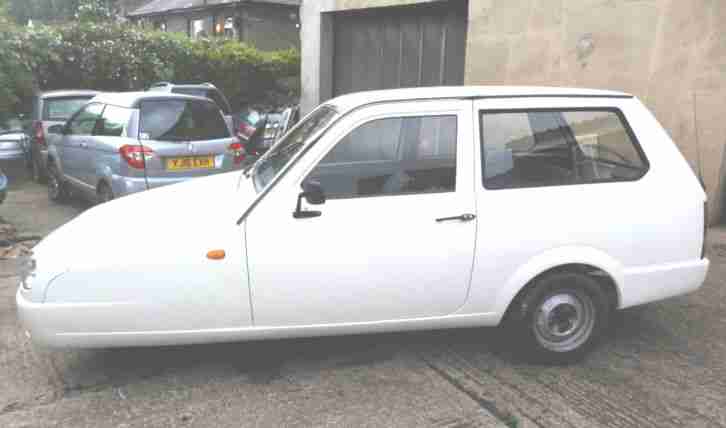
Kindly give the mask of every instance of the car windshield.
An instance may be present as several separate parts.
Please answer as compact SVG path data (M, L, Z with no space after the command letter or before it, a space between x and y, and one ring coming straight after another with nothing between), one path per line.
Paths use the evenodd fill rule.
M228 138L230 135L226 124L223 119L217 106L211 102L180 100L154 100L141 102L140 135L143 139L160 141L175 142L202 141Z
M295 155L302 148L308 144L315 135L326 127L337 114L335 110L328 106L322 106L312 113L293 130L277 143L261 158L255 163L252 172L254 185L257 192L265 188Z

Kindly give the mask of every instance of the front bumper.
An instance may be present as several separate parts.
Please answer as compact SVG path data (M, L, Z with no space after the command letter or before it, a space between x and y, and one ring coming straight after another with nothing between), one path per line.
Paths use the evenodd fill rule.
M22 326L34 342L39 345L46 346L61 346L56 339L56 332L51 329L44 315L44 304L31 302L26 296L25 292L20 285L16 294L17 314Z

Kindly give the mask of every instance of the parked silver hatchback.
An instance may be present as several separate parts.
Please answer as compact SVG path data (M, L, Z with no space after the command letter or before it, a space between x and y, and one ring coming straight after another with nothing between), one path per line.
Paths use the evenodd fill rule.
M243 167L244 151L237 138L231 135L219 108L214 102L205 98L182 95L138 92L134 93L105 93L94 98L63 125L52 126L48 132L60 135L48 149L49 198L56 201L62 200L71 192L76 192L89 199L102 202L124 195L186 180L195 177L231 171Z

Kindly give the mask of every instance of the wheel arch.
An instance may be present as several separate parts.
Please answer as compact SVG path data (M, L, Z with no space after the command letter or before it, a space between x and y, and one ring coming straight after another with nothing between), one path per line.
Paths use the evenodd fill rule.
M103 186L106 185L113 191L113 171L111 167L105 163L97 162L94 166L95 173L98 178L96 182L95 189L97 195L102 185Z
M95 189L96 193L98 194L102 186L107 186L112 189L110 180L109 180L105 177L101 177L97 182Z
M600 250L584 247L569 247L550 250L534 257L513 274L507 284L498 295L496 302L502 316L503 321L514 315L512 310L528 291L534 287L540 278L558 272L575 272L585 274L595 279L603 287L613 308L618 308L622 299L623 269L621 264L615 259Z

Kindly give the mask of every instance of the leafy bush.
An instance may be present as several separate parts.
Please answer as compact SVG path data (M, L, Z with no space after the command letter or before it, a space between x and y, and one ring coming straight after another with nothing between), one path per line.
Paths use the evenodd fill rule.
M235 108L245 102L262 102L269 97L279 96L280 87L277 82L281 79L299 74L300 55L297 51L262 52L242 43L226 39L206 39L194 41L183 35L149 31L131 26L112 23L81 22L57 27L41 26L34 28L20 28L0 18L0 88L0 117L27 110L29 99L36 90L45 90L75 88L109 91L143 90L156 81L174 81L178 82L201 81L214 82L227 96Z
M83 22L98 22L109 21L113 18L114 14L106 0L80 0L78 5L76 14L78 19Z

